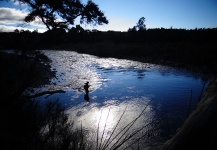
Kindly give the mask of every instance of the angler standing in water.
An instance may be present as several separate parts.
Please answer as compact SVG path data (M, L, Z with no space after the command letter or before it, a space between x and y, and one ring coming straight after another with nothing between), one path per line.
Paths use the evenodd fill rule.
M86 82L84 86L85 92L85 94L84 99L88 101L89 101L89 94L88 96L89 92L89 86L90 88L89 82Z
M85 92L85 93L89 93L88 87L89 88L90 87L89 82L86 82L84 86Z

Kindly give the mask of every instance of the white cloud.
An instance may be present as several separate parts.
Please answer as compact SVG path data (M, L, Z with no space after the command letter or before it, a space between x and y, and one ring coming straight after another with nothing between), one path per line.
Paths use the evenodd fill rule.
M0 25L0 32L13 32L16 28L17 27L9 26Z
M8 8L2 7L4 8L0 8L0 23L1 27L0 32L5 31L7 32L18 28L17 26L21 26L19 28L25 30L27 29L31 31L37 29L41 31L41 30L46 31L46 27L37 17L36 20L30 23L26 24L24 25L26 26L22 26L25 22L23 21L25 17L25 16L29 13L24 10L23 11L12 8ZM28 27L32 27L30 28L32 29L28 28ZM31 28L35 28L36 29L33 29Z
M14 32L15 29L22 30L28 30L32 32L33 31L37 29L39 33L43 33L43 32L47 31L47 29L33 28L30 29L30 28L23 27L13 26L0 25L0 32Z
M25 12L23 12L19 10L17 10L13 8L6 8L2 7L4 8L0 8L0 23L3 24L7 24L22 23L24 19L24 17L28 14Z

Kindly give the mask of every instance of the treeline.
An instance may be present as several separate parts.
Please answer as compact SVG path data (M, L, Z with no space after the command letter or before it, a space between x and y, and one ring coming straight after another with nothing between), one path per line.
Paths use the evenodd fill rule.
M115 44L128 43L143 43L164 42L168 43L175 42L217 42L217 28L209 28L205 29L203 28L187 30L188 29L174 29L170 28L170 29L161 28L149 29L141 31L134 31L134 30L126 32L110 31L105 32L96 30L85 30L78 25L74 28L70 29L68 33L64 29L59 29L48 31L44 33L39 33L36 31L22 30L20 31L16 30L13 32L4 32L0 33L0 49L38 49L49 48L47 49L54 48L72 48L73 44L82 43L92 43L107 42L111 42Z
M0 33L0 49L16 49L25 50L44 49L69 50L96 55L102 57L111 57L128 59L173 66L215 73L217 73L217 60L215 55L217 48L217 28L203 28L187 30L188 29L177 29L173 28L167 29L163 28L159 28L143 30L130 30L126 32L109 31L105 32L94 30L85 30L80 26L78 25L67 32L62 29L51 30L44 33L39 33L36 31L32 32L28 31L20 31L16 30L15 32L7 33Z

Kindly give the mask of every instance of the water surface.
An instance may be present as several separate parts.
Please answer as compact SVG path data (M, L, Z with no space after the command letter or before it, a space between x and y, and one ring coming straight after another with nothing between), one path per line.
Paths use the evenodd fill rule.
M52 70L56 71L56 78L53 78L51 84L40 87L34 89L34 93L45 91L63 90L67 93L58 93L51 95L44 95L35 99L42 102L58 99L64 106L71 120L75 121L75 126L86 128L91 136L88 136L89 140L96 143L97 131L103 140L111 140L110 136L115 137L112 132L115 128L116 133L122 130L127 124L136 118L135 122L128 132L133 133L142 127L144 129L137 133L147 142L154 144L160 141L164 141L176 132L188 115L195 107L201 95L202 90L206 89L208 82L206 76L175 68L127 60L110 58L100 58L95 56L68 51L41 51L52 60ZM88 96L89 100L84 99L85 94L83 87L87 80L90 84L90 92ZM117 137L112 140L113 145L117 141L122 141ZM138 120L137 118L142 113ZM121 117L120 123L118 122Z

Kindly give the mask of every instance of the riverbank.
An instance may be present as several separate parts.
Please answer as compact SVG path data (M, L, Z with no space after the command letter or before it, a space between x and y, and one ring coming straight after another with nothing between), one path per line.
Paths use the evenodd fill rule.
M40 133L38 132L41 119L38 118L40 113L37 109L37 104L30 99L23 95L23 93L27 88L32 87L38 86L49 83L51 78L56 74L50 70L49 60L45 57L38 53L29 53L28 56L24 55L19 55L10 53L0 52L0 71L1 69L0 78L0 116L1 120L0 129L0 149L17 149L28 150L31 148L37 149L35 145L37 141L36 141Z
M194 149L198 149L196 150L205 149L217 149L216 140L215 138L217 134L217 128L216 130L217 122L217 79L213 79L206 91L203 97L198 104L197 107L185 121L182 126L174 136L164 144L162 150L175 150Z
M17 54L0 52L0 70L2 71L0 77L1 88L0 90L2 95L0 96L5 97L15 95L19 95L24 92L25 89L29 87L35 87L40 86L40 85L49 83L51 78L55 76L55 72L50 71L50 61L48 58L41 54L35 51L33 51L26 54L20 54L22 55Z
M116 43L108 41L103 42L95 43L79 43L68 46L64 49L71 51L75 51L79 53L85 53L97 56L106 58L107 57L111 57L121 59L126 59L138 61L146 63L158 64L159 65L164 65L173 67L182 68L196 72L200 72L208 74L213 74L217 75L217 63L216 59L214 55L216 47L216 44L213 42L181 42L155 42L145 43L147 42L142 43L138 42L139 43Z

